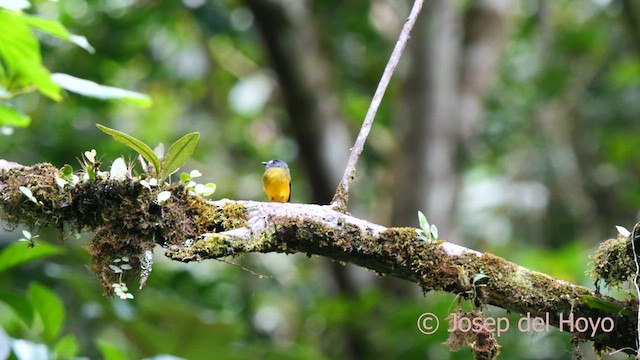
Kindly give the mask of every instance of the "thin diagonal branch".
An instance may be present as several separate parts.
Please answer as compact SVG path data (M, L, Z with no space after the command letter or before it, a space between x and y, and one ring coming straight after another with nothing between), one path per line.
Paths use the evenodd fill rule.
M401 56L410 37L410 33L414 25L418 15L423 5L423 0L416 0L400 34L377 88L375 92L355 143L351 150L351 153L343 176L337 188L331 204L333 208L339 209L341 211L346 211L348 204L348 199L349 187L355 176L355 168L369 133L379 106L395 69L400 60Z

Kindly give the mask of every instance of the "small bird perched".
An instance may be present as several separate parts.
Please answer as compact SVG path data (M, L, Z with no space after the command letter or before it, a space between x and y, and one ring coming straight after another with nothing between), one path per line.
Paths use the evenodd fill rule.
M291 193L291 178L289 168L286 162L276 159L266 162L262 162L266 169L263 176L263 187L266 194L272 202L289 202Z

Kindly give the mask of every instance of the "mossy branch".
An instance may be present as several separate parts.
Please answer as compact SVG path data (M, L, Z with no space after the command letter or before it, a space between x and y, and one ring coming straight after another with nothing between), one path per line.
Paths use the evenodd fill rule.
M602 296L596 291L530 270L489 253L482 253L447 242L429 242L420 237L415 228L389 228L336 211L331 206L245 201L205 201L200 197L186 192L179 184L171 185L171 198L162 205L155 203L155 193L132 180L96 180L78 184L73 188L57 186L55 176L61 172L48 163L27 167L0 161L0 206L2 219L12 224L22 223L31 226L54 225L61 229L88 230L96 233L90 249L94 261L92 268L102 275L106 287L113 281L107 270L112 259L124 256L130 257L132 266L140 265L142 254L156 243L163 246L169 259L185 262L241 256L251 252L302 253L327 257L336 261L351 263L372 270L382 276L392 276L416 283L425 291L438 290L459 294L460 298L472 300L478 307L490 304L518 313L539 316L550 314L551 325L557 325L558 315L591 318L610 317L615 320L615 332L575 333L576 338L593 340L598 348L635 350L636 313L633 304L625 304ZM605 303L617 305L608 310L587 305L584 297L604 299ZM30 188L38 203L31 201L18 189L22 186Z

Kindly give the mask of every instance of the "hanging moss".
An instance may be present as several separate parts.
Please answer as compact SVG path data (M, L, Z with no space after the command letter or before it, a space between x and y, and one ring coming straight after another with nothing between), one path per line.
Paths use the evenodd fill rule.
M450 350L456 352L460 350L463 346L469 347L472 351L474 355L474 359L484 359L489 360L498 358L501 346L497 342L494 332L488 331L488 327L484 326L480 326L474 327L472 331L464 331L456 326L449 333L449 337L445 343ZM451 313L447 319L447 323L467 321L470 324L484 324L487 318L480 308L475 308L468 311L463 311L459 309L455 314Z
M600 244L592 258L592 269L589 274L598 280L603 280L606 286L614 288L619 288L630 279L635 273L635 268L633 256L633 250L630 242L627 237L620 235L617 238L608 240Z
M55 226L61 229L65 223L71 231L89 230L96 235L87 249L92 257L91 269L98 274L107 293L112 294L114 283L130 281L138 276L145 250L152 250L155 244L164 246L184 244L188 239L193 239L214 229L209 225L214 211L205 199L190 192L180 183L148 189L135 180L96 179L79 183L72 187L61 187L56 183L55 175L62 176L61 172L50 164L40 164L33 167L16 168L0 172L0 183L4 184L0 205L3 210L1 217L11 225L23 223L28 227ZM120 273L114 271L113 266L123 257L127 258L131 269ZM157 201L157 194L162 191L171 191L171 197L161 205ZM31 201L20 191L20 187L28 187L39 204Z

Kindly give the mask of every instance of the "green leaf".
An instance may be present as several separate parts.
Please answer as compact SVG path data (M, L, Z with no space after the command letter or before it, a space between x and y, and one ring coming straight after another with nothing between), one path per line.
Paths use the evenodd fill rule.
M70 34L66 28L59 22L55 20L50 19L46 19L39 17L28 15L23 15L23 18L26 23L32 27L37 28L50 34L67 40L70 38Z
M4 60L4 62L9 71L15 75L14 83L21 88L28 88L33 86L44 95L56 101L61 101L62 97L60 93L60 89L51 79L51 75L47 69L43 66L40 51L40 46L37 40L26 23L22 14L0 9L0 52L0 60ZM8 92L13 90L9 87Z
M72 42L88 51L90 53L94 53L95 49L90 45L84 36L75 35L69 32L59 21L51 19L45 19L40 17L25 15L23 17L26 23L30 26L46 32L50 34L68 41Z
M52 81L50 72L42 66L36 66L38 67L33 67L31 75L29 77L40 93L46 96L55 101L59 102L63 100L61 93L61 88Z
M2 302L8 306L13 309L17 316L24 322L27 327L31 327L33 323L34 314L34 310L32 307L30 302L21 294L16 293L12 292L0 292L0 302Z
M22 10L29 8L31 6L29 2L25 0L0 0L0 7L15 11Z
M71 181L73 173L73 169L71 165L67 164L65 164L62 168L61 170L63 174L63 178L69 181Z
M152 103L152 102L149 96L139 93L127 90L109 86L101 85L91 81L75 77L67 74L59 73L55 73L50 76L52 81L59 86L71 92L90 97L101 99L108 99L123 100L136 105L144 107L149 107Z
M0 103L0 125L6 125L16 127L25 127L29 125L31 121L30 117L24 114L7 103Z
M160 167L161 167L159 159L150 147L141 141L129 135L124 133L107 127L96 123L96 127L105 133L110 135L117 141L131 148L145 158L148 162L152 164L156 171L156 173L160 173Z
M79 346L77 341L74 335L70 334L63 337L55 346L54 351L58 358L66 359L70 359L75 358L78 352Z
M430 226L425 215L420 211L418 212L419 224L421 228L426 234L430 233Z
M430 231L430 235L431 233L432 240L437 240L438 238L438 230L435 224L431 224Z
M3 249L0 253L0 272L1 272L19 265L45 257L61 254L65 251L62 247L56 246L45 242L41 242L36 246L32 248L28 248L29 244L24 242L16 242Z
M423 237L426 241L434 241L438 239L438 231L437 227L433 224L429 224L429 223L425 215L419 210L418 215L420 228L418 231L419 236Z
M42 322L44 328L43 335L47 341L52 341L57 337L62 327L65 314L65 310L62 302L58 296L51 290L45 286L35 282L33 282L29 285L28 296L32 303Z
M115 345L102 339L97 339L97 345L99 350L104 360L128 360L129 358L126 353Z
M96 179L96 174L92 166L86 166L86 174L89 180L93 180Z
M182 166L183 166L193 153L199 138L199 133L193 132L184 136L172 144L165 156L162 165L162 169L159 175L160 180L163 180L175 172Z

